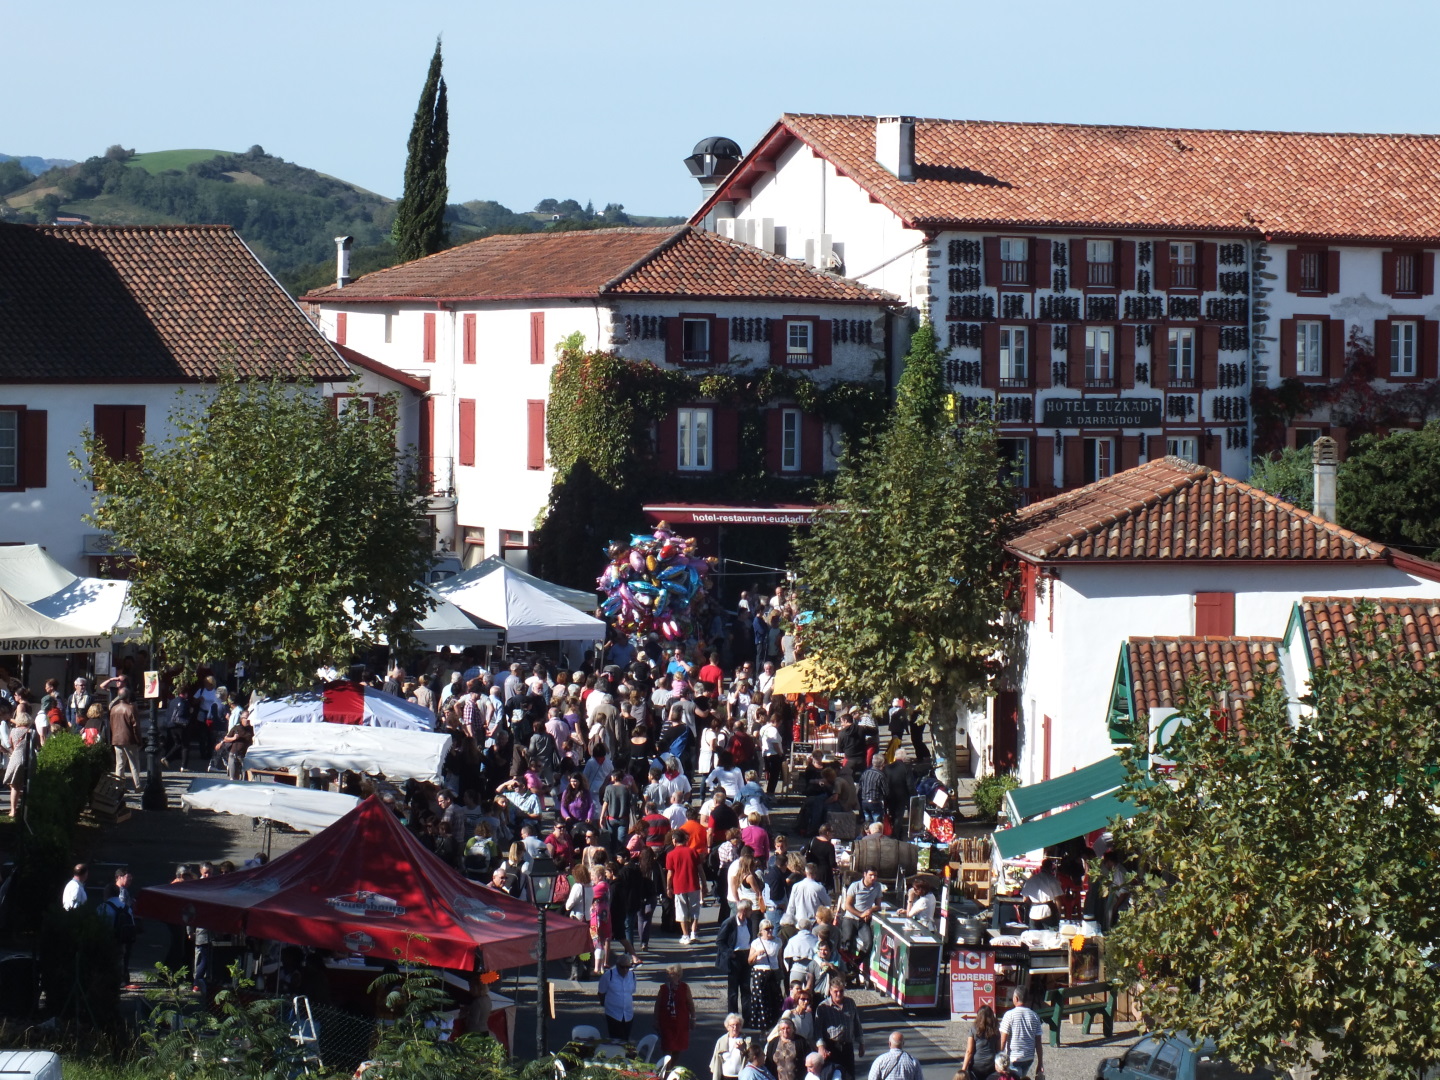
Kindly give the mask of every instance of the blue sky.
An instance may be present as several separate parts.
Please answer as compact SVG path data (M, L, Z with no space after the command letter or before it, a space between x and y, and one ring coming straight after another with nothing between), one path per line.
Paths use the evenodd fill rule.
M546 196L621 202L638 213L688 213L699 196L681 161L703 135L728 135L747 148L784 111L897 113L956 118L1337 131L1436 132L1438 106L1420 54L1440 30L1440 4L1393 2L1028 3L786 2L730 4L658 2L406 3L187 2L82 0L68 5L4 4L7 103L0 125L0 152L79 159L116 142L142 150L200 147L242 150L258 142L268 151L392 196L399 193L406 137L436 32L444 34L451 114L451 199L491 198L521 211Z

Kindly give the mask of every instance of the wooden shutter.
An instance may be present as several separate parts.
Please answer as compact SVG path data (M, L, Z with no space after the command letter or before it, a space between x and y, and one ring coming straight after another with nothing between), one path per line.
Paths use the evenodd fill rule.
M1344 319L1329 319L1326 326L1326 358L1329 377L1336 380L1344 376L1346 363L1346 324Z
M1374 332L1374 346L1375 378L1389 378L1391 371L1391 351L1390 320L1376 320Z
M1437 352L1440 352L1440 323L1435 320L1420 320L1418 345L1420 352L1418 369L1422 377L1428 379L1437 379Z
M814 364L818 366L826 366L831 364L832 360L833 325L831 319L819 318L814 321Z
M777 474L782 472L783 458L783 408L774 408L766 411L766 470Z
M984 271L986 284L992 286L1001 286L1002 271L1000 255L1000 239L996 237L986 237L983 241Z
M141 460L145 431L145 406L125 406L123 408L122 423L123 457L126 461L137 462Z
M1420 295L1425 296L1433 295L1434 289L1435 252L1426 251L1416 254L1416 269L1419 280L1418 285Z
M1235 594L1228 592L1196 592L1195 597L1195 635L1205 637L1233 637L1235 633Z
M1383 251L1382 256L1382 270L1381 291L1384 295L1393 296L1396 290L1397 253L1393 251Z
M1049 388L1052 384L1052 346L1053 336L1052 325L1047 323L1032 324L1032 339L1031 360L1034 372L1033 385L1041 389Z
M434 472L433 468L435 403L434 398L428 396L423 399L419 417L418 446L418 467L423 491L430 492L433 486Z
M1292 378L1297 376L1297 319L1283 319L1280 323L1279 346L1280 350L1279 373L1281 378Z
M1118 288L1123 291L1134 290L1136 286L1136 242L1123 240L1117 242L1118 269Z
M710 326L711 340L711 363L727 363L730 358L730 324L728 318L711 318Z
M1147 461L1156 461L1166 456L1166 439L1164 435L1152 435L1147 437Z
M1217 432L1213 438L1209 435L1201 435L1199 441L1201 458L1204 465L1216 472L1222 472L1222 438Z
M347 312L339 312L336 316L336 331L335 340L337 344L345 345L347 341Z
M1038 288L1045 288L1049 286L1052 261L1052 241L1048 239L1034 239L1031 243L1031 283Z
M1070 257L1070 287L1082 290L1088 286L1088 255L1086 239L1070 239L1069 245Z
M530 364L535 365L543 365L545 361L545 313L542 311L530 312Z
M1084 441L1077 432L1065 435L1063 456L1064 462L1064 473L1060 487L1073 488L1081 485L1083 481L1084 461Z
M1212 292L1217 290L1217 244L1213 242L1197 243L1197 260L1199 264L1199 283L1202 291Z
M824 422L819 418L806 414L801 415L801 455L800 460L801 472L807 474L820 474L823 470L823 448Z
M685 319L679 316L669 318L666 324L665 341L665 359L668 364L677 366L683 363L684 359L683 348L683 330Z
M19 433L19 486L26 488L43 488L47 486L48 428L48 413L44 410L26 410L18 413Z
M423 315L422 361L432 363L436 361L436 315L432 312L428 312Z
M981 380L982 386L989 388L997 388L999 384L999 347L1000 327L994 323L984 324L982 332Z
M1340 291L1340 251L1332 249L1325 252L1325 293L1334 294Z
M1054 487L1054 469L1055 441L1053 436L1041 436L1034 439L1035 453L1031 463L1031 484L1040 491L1041 498L1046 488Z
M1168 327L1164 324L1155 324L1152 329L1151 348L1150 381L1151 388L1164 389L1168 384Z
M1028 622L1034 622L1035 616L1038 569L1034 564L1023 560L1020 565L1020 577L1021 601L1019 614L1022 620Z
M462 364L475 364L476 360L477 315L473 313L467 313L462 316L463 345L462 352Z
M1067 381L1069 386L1080 387L1085 383L1085 334L1086 328L1084 324L1071 324L1068 331L1067 362L1069 368Z
M656 450L659 468L667 472L675 472L678 467L678 420L677 411L673 409L658 421L657 428Z
M1121 437L1119 449L1119 470L1125 470L1137 467L1139 463L1140 435L1127 435Z
M1118 328L1117 372L1119 388L1132 390L1135 386L1135 365L1136 335L1134 326L1123 325Z
M738 466L738 440L739 414L736 408L716 407L713 412L714 468L718 472L732 473Z
M1215 389L1218 384L1218 367L1219 327L1212 325L1203 325L1198 329L1199 347L1199 388L1204 389Z
M1157 240L1153 242L1152 252L1153 288L1162 291L1170 289L1170 253L1168 240Z
M1286 252L1286 291L1292 294L1298 294L1301 290L1301 252L1297 249L1292 249Z
M782 318L772 319L770 325L770 360L773 365L783 366L786 360L787 344L787 321Z
M544 400L527 400L527 470L543 470L545 466L546 448L545 413L546 404Z
M460 466L474 466L476 462L476 402L472 399L459 399L458 404L458 444L456 448L456 460Z
M94 405L93 431L105 455L115 461L140 461L140 448L144 440L145 406L105 405Z

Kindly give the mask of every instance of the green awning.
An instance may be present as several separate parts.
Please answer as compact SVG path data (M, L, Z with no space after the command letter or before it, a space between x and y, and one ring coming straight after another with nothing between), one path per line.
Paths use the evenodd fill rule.
M1118 754L1112 755L1083 768L1041 783L1014 789L1006 793L1006 802L1011 822L1016 823L1063 806L1081 802L1121 786L1126 781L1124 763Z
M996 846L1002 858L1012 858L1030 851L1047 848L1103 828L1116 818L1129 819L1139 812L1137 807L1110 793L1091 799L1063 812L995 832L994 837Z

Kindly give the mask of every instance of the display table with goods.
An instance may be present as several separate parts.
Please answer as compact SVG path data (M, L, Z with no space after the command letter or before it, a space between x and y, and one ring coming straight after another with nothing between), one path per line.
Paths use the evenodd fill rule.
M871 923L873 936L870 957L870 979L875 988L907 1010L935 1008L939 1001L939 976L943 946L942 936L934 927L895 912L885 912L874 916Z

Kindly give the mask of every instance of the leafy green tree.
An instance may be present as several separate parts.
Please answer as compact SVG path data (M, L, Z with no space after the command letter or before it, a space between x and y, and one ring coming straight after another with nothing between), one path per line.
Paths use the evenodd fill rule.
M85 433L85 460L71 456L76 468L87 472L97 491L89 523L112 534L117 547L133 552L131 598L168 662L198 662L218 657L247 658L263 686L308 686L318 663L347 658L378 643L382 635L402 647L408 629L431 606L421 582L430 563L430 543L422 533L424 500L412 459L397 449L384 402L373 420L358 410L337 416L328 401L306 388L275 381L241 382L228 375L218 385L181 400L169 416L170 438L142 446L139 461L112 460L93 433Z
M1356 440L1346 461L1342 463L1337 481L1337 517L1341 525L1369 538L1434 558L1440 557L1440 422L1431 421L1418 430L1397 430L1385 436L1366 435Z
M535 212L542 213L553 213L558 212L559 204L554 198L543 198L534 208Z
M927 322L914 333L890 422L878 439L847 459L818 502L824 507L798 542L801 584L813 617L803 630L804 644L836 689L848 697L911 697L930 718L943 780L954 780L957 709L977 706L986 693L990 673L1010 637L1003 539L1012 519L1013 496L1002 476L993 424L984 417L957 428L946 408L940 351L933 326Z
M1313 510L1313 467L1310 447L1285 449L1271 455L1256 457L1252 462L1249 484L1307 510Z
M1168 782L1141 785L1138 772L1126 789L1141 813L1116 831L1116 844L1145 860L1130 884L1133 908L1107 937L1107 963L1118 976L1142 986L1142 1006L1150 1026L1214 1039L1223 1054L1244 1066L1300 1064L1318 1046L1317 1080L1419 1075L1440 1062L1440 976L1432 952L1440 930L1440 896L1433 884L1440 853L1439 772L1440 659L1411 654L1398 634L1379 629L1362 640L1337 642L1313 674L1303 717L1295 723L1282 688L1269 679L1244 707L1243 723L1218 724L1210 706L1217 688L1194 687L1179 712L1186 719L1166 747L1176 766Z
M438 38L409 138L403 195L397 209L393 232L398 260L403 263L438 252L448 246L445 219L448 190L446 163L448 152L448 112L446 87L443 77L441 44Z
M34 178L16 159L0 160L0 196L4 196L31 183Z
M32 210L40 224L50 224L61 209L63 204L59 196L53 193L47 193L35 202L32 206Z

